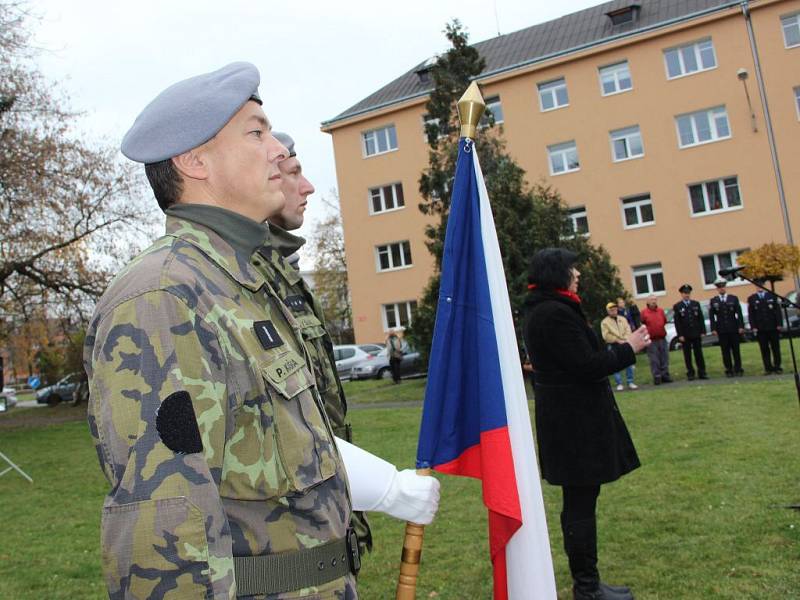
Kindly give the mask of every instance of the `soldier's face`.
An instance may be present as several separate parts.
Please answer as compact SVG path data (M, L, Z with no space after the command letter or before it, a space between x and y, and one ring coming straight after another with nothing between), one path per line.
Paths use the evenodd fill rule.
M278 163L288 155L288 151L271 133L271 125L260 105L249 100L233 117L217 135L204 146L204 157L207 163L208 177L207 183L210 187L215 199L224 207L257 221L261 222L279 213L286 203L281 188L281 175Z
M682 299L685 300L689 300L691 296L691 293L689 292L681 292Z
M314 193L315 189L302 172L302 165L296 157L289 157L279 163L279 167L281 175L281 188L286 201L284 208L276 215L269 220L288 231L295 230L302 226L304 219L304 213L306 209L308 196Z
M724 286L720 286L722 287L718 287L718 294L720 295L724 295L726 292L726 287Z

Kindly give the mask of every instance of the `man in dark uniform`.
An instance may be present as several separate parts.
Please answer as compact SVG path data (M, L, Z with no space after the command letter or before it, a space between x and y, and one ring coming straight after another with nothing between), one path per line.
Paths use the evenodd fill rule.
M757 336L764 366L765 374L776 373L782 373L780 343L780 333L782 329L782 317L780 303L773 294L764 290L760 290L748 297L749 319L752 330Z
M739 299L735 295L727 293L726 288L727 280L719 279L714 283L718 290L718 295L710 300L709 312L711 332L718 335L725 371L727 377L742 376L744 372L741 365L740 346L740 337L744 332L744 319Z
M675 326L679 341L681 342L687 371L687 377L690 381L695 379L695 370L692 363L692 352L697 366L697 376L701 379L708 379L702 348L701 338L706 332L704 317L699 302L691 299L692 286L687 283L682 285L679 290L683 299L673 306Z

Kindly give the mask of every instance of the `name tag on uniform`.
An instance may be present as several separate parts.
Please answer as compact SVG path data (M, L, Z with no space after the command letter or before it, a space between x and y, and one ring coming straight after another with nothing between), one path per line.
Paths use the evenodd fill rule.
M289 376L301 369L305 362L296 351L291 350L286 354L282 355L269 364L265 369L267 375L272 382L276 384L280 384Z
M301 295L295 295L284 298L284 304L294 312L306 312L306 302L305 298Z
M257 336L264 349L271 349L283 345L284 343L277 331L274 325L271 321L267 320L263 321L254 322L254 329Z

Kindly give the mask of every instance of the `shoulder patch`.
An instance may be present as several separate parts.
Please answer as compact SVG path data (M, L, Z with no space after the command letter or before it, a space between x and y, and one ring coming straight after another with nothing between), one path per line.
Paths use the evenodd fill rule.
M163 443L172 451L179 454L190 454L202 452L203 448L201 437L189 393L185 391L181 391L170 394L163 400L157 412L156 421L156 428Z

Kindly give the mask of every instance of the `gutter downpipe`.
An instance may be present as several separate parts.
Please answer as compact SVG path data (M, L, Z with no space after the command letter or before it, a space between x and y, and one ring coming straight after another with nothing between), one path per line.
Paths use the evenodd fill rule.
M756 79L765 119L766 130L777 187L786 238L789 245L794 245L794 241L792 231L784 189L777 148L768 103L766 90L762 72L758 49L751 19L749 0L741 0L741 7L747 30L755 71ZM795 289L800 290L800 279L797 272L793 273Z

